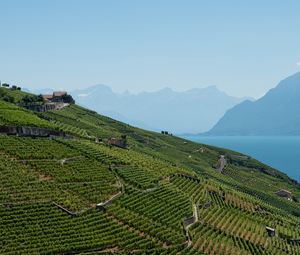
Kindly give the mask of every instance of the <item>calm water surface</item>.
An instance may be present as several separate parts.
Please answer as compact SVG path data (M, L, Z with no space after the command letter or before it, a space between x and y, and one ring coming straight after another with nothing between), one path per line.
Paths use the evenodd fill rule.
M184 136L184 138L201 143L222 147L241 152L257 159L285 173L294 179L300 182L300 136L285 136L281 137L263 136L220 136L216 137L212 136Z

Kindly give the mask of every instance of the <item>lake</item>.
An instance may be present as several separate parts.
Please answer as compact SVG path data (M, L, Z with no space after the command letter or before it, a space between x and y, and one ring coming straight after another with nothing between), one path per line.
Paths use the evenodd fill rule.
M285 173L291 177L299 182L300 180L300 136L248 136L199 136L187 135L182 137L196 142L231 149L253 157Z

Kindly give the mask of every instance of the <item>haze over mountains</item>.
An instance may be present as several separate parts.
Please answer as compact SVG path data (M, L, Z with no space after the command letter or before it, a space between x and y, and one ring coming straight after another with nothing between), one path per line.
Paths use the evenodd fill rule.
M70 93L79 104L92 109L100 113L138 127L148 129L155 131L166 130L175 134L181 134L188 133L192 134L219 135L300 135L300 72L281 81L276 87L272 89L264 96L256 101L252 101L246 98L238 98L230 96L219 90L215 86L211 86L204 88L196 88L181 92L175 91L169 88L165 88L154 92L143 92L136 94L131 93L127 91L122 93L115 92L109 87L105 85L97 85L79 90L75 90ZM52 89L42 89L34 92L37 93L48 93Z
M299 72L281 81L278 86L270 90L266 95L254 102L249 101L245 101L237 105L228 111L212 129L205 134L212 135L300 135L300 72Z
M153 92L145 92L134 94L129 92L119 93L114 93L110 87L103 85L98 85L84 89L72 91L71 94L78 103L86 107L88 107L100 113L138 127L156 131L167 130L173 133L195 133L204 132L210 129L224 114L229 109L235 105L245 100L245 98L238 98L230 96L219 90L215 86L211 86L204 88L196 88L181 92L174 91L170 88L166 88Z

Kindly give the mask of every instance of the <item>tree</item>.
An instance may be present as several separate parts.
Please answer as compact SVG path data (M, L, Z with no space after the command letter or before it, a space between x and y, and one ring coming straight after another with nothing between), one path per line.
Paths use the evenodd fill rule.
M66 95L68 94L62 96L62 98L63 102L66 103L74 104L75 102L75 101L72 97L71 95Z
M36 101L40 102L44 102L44 98L43 98L42 94L38 94L40 95L36 96Z
M30 103L34 101L32 96L26 95L22 98L21 102L22 100L22 103Z
M14 103L15 100L13 99L15 98L9 95L4 95L6 96L2 97L2 100L10 103Z

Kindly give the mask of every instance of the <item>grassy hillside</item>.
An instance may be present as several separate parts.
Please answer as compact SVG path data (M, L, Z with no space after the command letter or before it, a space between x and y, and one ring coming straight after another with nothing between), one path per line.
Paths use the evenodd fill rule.
M22 137L0 135L0 231L0 254L207 254L300 254L300 203L300 187L284 174L253 159L232 151L195 143L169 135L164 135L135 128L75 105L71 105L61 110L49 111L45 113L35 113L20 108L13 104L0 101L0 125L13 125L38 126L62 130L71 135L73 139L57 138L53 139ZM107 138L127 135L128 149L107 146ZM220 155L225 155L228 163L221 174L213 166L218 162ZM280 189L286 189L293 193L293 201L278 197L275 193ZM273 227L277 233L274 237L267 236L266 226ZM96 205L104 202L103 210L96 209Z
M20 90L18 90L11 88L0 87L0 98L3 102L4 101L12 103L21 103L24 98L37 99L38 97L39 96Z

